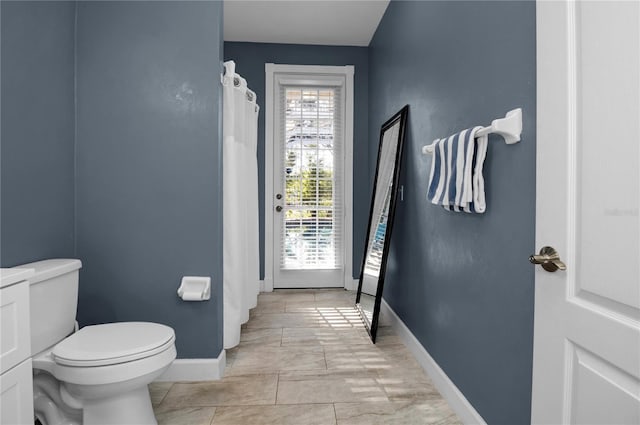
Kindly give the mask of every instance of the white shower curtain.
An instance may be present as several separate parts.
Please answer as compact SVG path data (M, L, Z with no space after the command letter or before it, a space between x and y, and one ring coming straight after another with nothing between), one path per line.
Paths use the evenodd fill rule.
M249 320L249 310L256 306L259 289L259 254L257 148L257 121L259 109L256 103L255 93L248 89L246 80L235 73L235 62L229 61L224 63L225 71L223 79L223 298L224 320L224 348L228 349L238 345L240 338L240 326Z

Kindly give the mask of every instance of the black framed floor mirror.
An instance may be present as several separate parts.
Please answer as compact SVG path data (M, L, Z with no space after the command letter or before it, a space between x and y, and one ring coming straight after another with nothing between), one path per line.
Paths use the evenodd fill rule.
M378 154L370 210L367 235L365 241L365 251L360 275L356 300L356 307L362 318L373 343L376 339L383 288L392 230L397 201L400 171L408 112L408 104L382 125L380 133Z

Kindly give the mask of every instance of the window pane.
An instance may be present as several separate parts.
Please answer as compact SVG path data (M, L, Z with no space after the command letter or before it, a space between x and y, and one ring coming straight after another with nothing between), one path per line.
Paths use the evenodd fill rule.
M283 241L281 265L285 269L337 268L342 266L338 248L342 235L339 209L342 205L336 204L335 189L338 185L334 156L337 113L335 104L336 94L334 88L302 88L293 87L285 89L285 115L284 120L285 134L283 158L284 187Z

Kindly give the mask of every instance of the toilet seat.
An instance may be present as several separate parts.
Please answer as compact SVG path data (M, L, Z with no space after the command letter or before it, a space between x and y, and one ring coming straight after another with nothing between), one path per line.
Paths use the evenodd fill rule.
M34 356L32 360L34 368L48 372L61 382L77 385L99 385L114 384L137 379L141 376L166 369L176 357L175 336L173 329L164 325L142 322L121 322L84 327L53 347Z
M81 329L56 345L52 351L53 359L58 365L76 367L90 367L114 365L142 359L161 353L174 344L175 336L173 329L167 326L155 323L139 322L121 322L90 326Z
M136 360L104 366L88 367L67 366L58 364L53 358L51 349L33 357L33 368L50 373L58 380L67 384L92 386L123 383L157 371L164 371L173 361L177 354L175 344L171 343L165 350L150 356Z

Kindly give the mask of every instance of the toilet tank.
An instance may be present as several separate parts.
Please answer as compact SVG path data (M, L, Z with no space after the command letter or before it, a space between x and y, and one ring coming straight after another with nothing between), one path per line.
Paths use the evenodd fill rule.
M37 354L61 341L74 331L78 297L79 271L82 265L80 260L74 259L49 259L18 266L16 267L34 269L35 273L29 280L30 284L30 307L31 351L33 355Z

